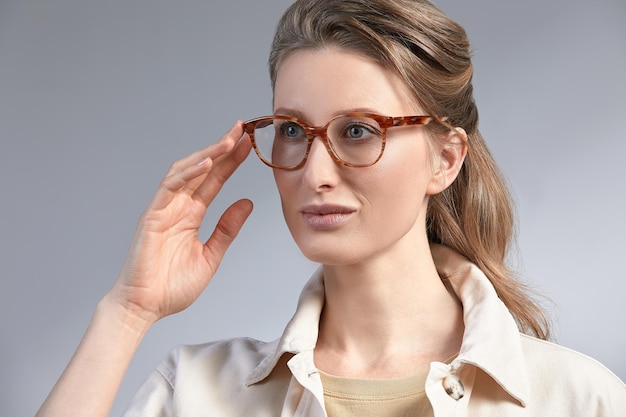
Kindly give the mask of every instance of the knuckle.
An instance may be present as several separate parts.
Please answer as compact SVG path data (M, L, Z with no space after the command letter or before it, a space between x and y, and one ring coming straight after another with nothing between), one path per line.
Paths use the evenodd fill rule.
M183 163L181 159L178 160L177 160L172 163L171 164L168 171L168 176L181 170L182 168Z

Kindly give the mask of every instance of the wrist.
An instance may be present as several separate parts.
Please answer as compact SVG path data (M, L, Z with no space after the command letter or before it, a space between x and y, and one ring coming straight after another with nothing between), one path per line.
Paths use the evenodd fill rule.
M114 322L122 328L136 334L138 337L142 338L157 320L156 316L146 313L141 313L126 306L119 302L117 297L110 291L103 297L97 305L95 313L95 318L104 318L108 321Z

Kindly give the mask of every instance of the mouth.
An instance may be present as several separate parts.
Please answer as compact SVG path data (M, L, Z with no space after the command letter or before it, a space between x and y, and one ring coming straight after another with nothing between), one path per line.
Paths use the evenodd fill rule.
M330 230L335 229L346 223L356 211L355 209L349 207L337 205L310 205L303 208L301 211L302 218L305 224L316 230Z
M321 215L319 216L338 214L350 214L356 211L355 209L343 206L337 205L310 205L305 207L300 211L304 214Z

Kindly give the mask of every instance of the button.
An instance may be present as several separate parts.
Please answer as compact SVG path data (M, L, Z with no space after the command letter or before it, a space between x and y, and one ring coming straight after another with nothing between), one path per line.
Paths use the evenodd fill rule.
M460 379L455 375L452 374L445 377L442 382L444 388L446 392L449 396L455 400L458 400L464 397L464 387Z

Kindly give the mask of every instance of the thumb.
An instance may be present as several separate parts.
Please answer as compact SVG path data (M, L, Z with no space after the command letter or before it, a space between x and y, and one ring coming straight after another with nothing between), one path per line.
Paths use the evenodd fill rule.
M234 240L245 222L253 210L253 202L247 199L242 199L232 204L221 216L213 232L204 245L204 255L214 272L217 268L229 246Z

